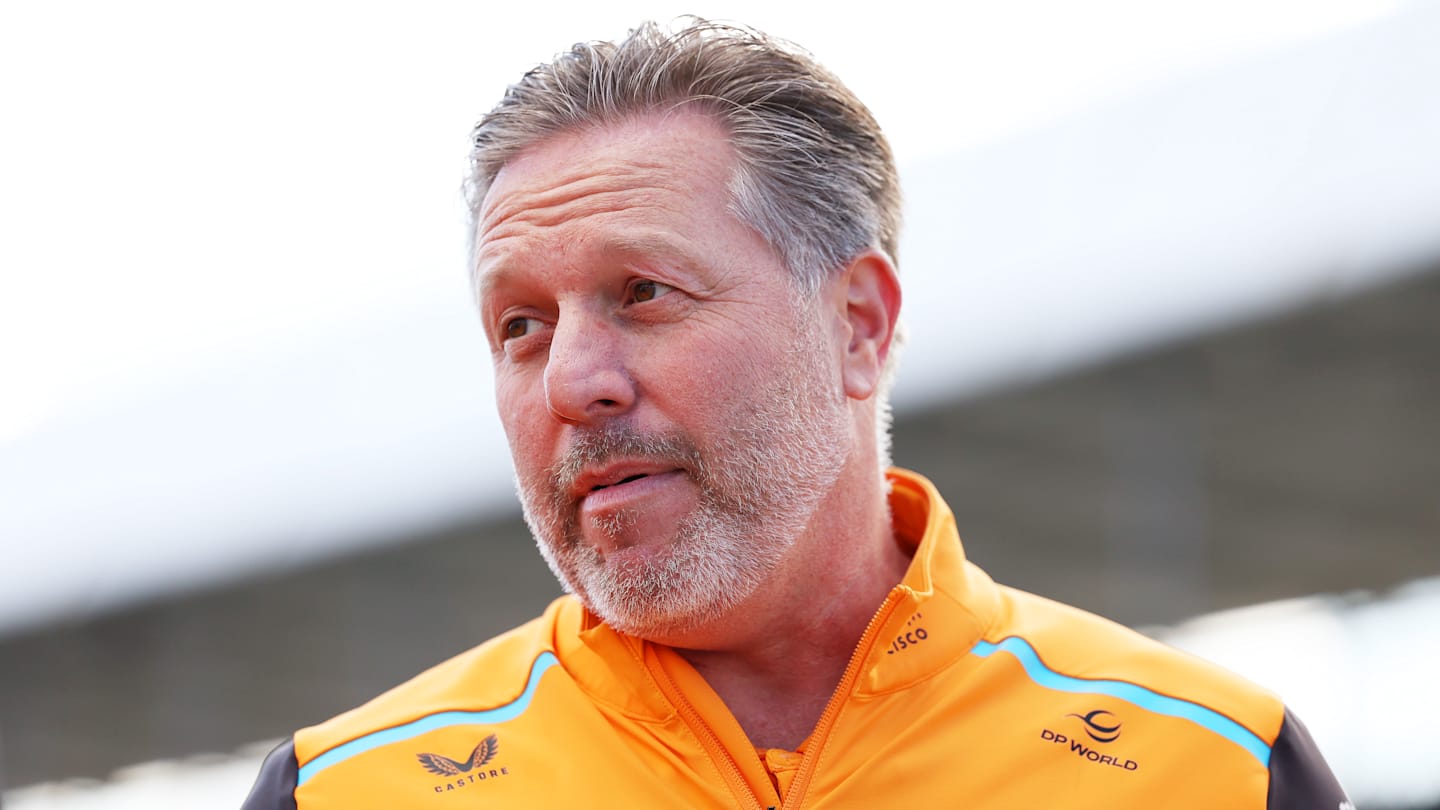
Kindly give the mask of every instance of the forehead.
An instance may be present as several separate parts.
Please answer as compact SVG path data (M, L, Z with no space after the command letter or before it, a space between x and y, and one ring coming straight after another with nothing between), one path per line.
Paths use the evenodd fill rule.
M477 260L514 237L534 234L535 229L581 221L593 225L619 219L643 219L646 214L709 215L729 211L729 186L735 164L735 152L722 125L709 116L697 113L657 113L553 135L521 151L501 168L487 192L478 211L475 239Z

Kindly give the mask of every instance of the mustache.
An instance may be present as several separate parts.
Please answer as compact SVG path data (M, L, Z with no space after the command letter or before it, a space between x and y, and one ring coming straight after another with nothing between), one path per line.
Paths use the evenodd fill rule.
M660 461L690 470L698 478L705 478L703 459L695 443L683 434L645 434L626 424L609 424L576 433L561 459L547 470L552 492L558 506L564 506L571 500L570 494L577 480L587 468L603 465L617 459L634 459Z

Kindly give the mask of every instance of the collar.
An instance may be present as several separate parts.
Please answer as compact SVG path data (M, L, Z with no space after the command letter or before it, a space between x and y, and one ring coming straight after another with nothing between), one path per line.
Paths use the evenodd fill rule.
M887 473L892 524L897 541L914 550L911 565L886 602L894 605L887 616L876 616L882 623L872 640L867 659L856 687L856 696L881 694L907 687L931 675L967 654L994 622L999 611L999 593L993 581L983 571L966 560L952 512L932 483L920 474L894 468Z

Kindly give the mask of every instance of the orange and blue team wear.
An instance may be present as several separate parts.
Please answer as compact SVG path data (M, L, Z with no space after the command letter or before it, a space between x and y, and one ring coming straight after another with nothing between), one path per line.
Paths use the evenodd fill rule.
M895 535L915 549L910 570L877 611L815 730L797 750L756 749L707 683L674 650L615 632L569 596L556 600L541 617L422 674L361 707L298 733L270 755L243 810L501 807L831 808L940 806L984 808L1349 808L1348 802L1302 726L1272 694L1220 668L1085 612L1002 586L965 559L952 514L929 481L898 469L890 474Z

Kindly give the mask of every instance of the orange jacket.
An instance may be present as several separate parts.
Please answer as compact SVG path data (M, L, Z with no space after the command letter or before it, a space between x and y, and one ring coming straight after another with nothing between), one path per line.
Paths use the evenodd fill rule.
M538 619L430 670L361 707L297 734L268 759L245 810L500 807L671 807L818 808L942 806L988 808L1343 808L1346 799L1301 727L1276 697L1222 669L1079 610L998 585L964 557L951 513L928 480L895 470L891 502L897 536L917 547L910 570L877 611L821 720L799 751L757 750L706 682L675 651L612 631L569 597L559 599Z

